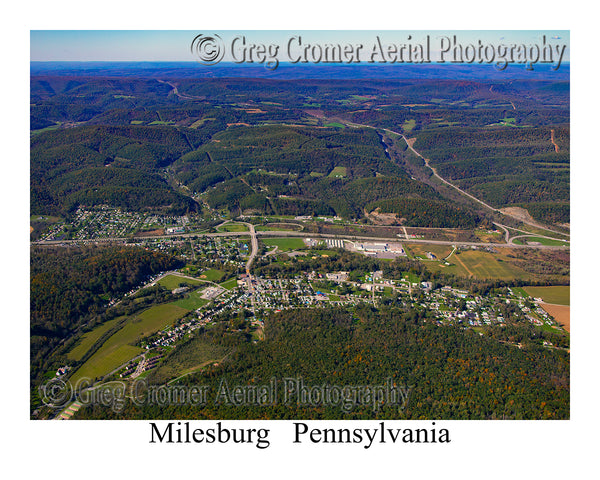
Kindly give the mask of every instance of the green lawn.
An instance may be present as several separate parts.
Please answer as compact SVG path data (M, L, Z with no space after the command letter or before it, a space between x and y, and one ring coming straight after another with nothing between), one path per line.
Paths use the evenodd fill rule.
M142 348L121 344L116 345L111 343L107 348L103 347L97 352L83 365L77 370L69 380L74 387L79 380L86 378L92 380L104 376L117 368L143 351Z
M201 273L199 276L202 280L207 280L213 282L218 282L222 279L225 274L224 272L216 269L210 269Z
M180 300L173 302L174 305L184 308L190 311L195 310L208 303L210 301L202 298L200 298L204 289L202 288L190 293L184 298Z
M68 352L67 356L70 360L79 361L98 339L103 335L111 328L115 326L124 317L119 317L106 322L96 327L82 336L77 344Z
M265 245L270 246L278 246L280 251L287 251L294 250L307 247L301 238L266 238L261 240Z
M570 305L570 286L551 286L541 287L527 286L522 288L527 294L535 298L542 298L544 302L549 303L563 305Z
M222 232L245 232L249 231L248 227L244 224L238 223L227 223L223 225L222 225L217 228L217 231Z
M188 310L172 303L154 306L131 318L127 323L107 340L94 355L93 355L74 373L70 380L73 385L81 378L94 378L104 376L144 350L139 347L131 345L142 337L153 334L167 326L171 325L177 320L186 314Z
M533 236L531 237L525 237L514 240L514 243L521 244L521 245L526 244L529 242L538 242L543 245L550 246L554 246L569 245L569 242L564 241L560 240L555 240L542 237L537 237Z
M201 281L188 278L184 278L176 275L168 275L158 281L158 284L170 290L175 289L179 287L181 283L185 283L189 285L193 285L195 286L204 284Z
M303 226L295 224L287 224L269 223L271 224L256 226L255 229L257 231L301 231Z
M220 284L220 286L228 290L231 290L237 287L237 278L233 278L231 279L226 281Z

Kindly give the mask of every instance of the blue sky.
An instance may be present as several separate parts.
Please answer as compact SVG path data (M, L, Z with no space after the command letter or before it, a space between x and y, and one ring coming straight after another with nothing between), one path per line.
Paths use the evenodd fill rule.
M189 49L194 37L200 33L220 35L227 47L236 36L244 35L248 44L278 44L281 50L280 59L285 61L283 52L289 39L295 35L301 35L304 43L318 43L363 44L367 50L375 42L377 34L387 43L408 43L408 35L412 35L412 42L420 43L428 34L432 40L432 49L436 48L439 37L457 35L460 44L476 43L480 39L483 43L500 44L540 44L545 34L548 42L567 45L564 61L569 60L569 32L560 30L452 31L427 30L407 31L374 30L368 31L271 31L267 30L259 31L202 31L136 30L130 31L118 30L33 30L30 33L30 60L35 61L196 61ZM223 61L232 60L228 50Z

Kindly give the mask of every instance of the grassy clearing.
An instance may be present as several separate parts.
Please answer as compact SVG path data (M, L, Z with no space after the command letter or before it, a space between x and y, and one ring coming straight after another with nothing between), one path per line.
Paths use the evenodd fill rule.
M92 379L106 375L144 350L139 347L133 346L140 338L153 334L174 322L186 314L188 310L174 304L170 303L154 306L133 317L104 343L97 352L88 359L71 377L71 383L75 384L80 378L88 378Z
M337 166L329 173L328 178L341 178L346 177L347 172L346 167L341 166Z
M238 223L227 223L223 225L222 225L217 228L217 231L222 232L247 232L249 231L248 227L244 224Z
M71 384L74 386L80 380L86 378L91 380L104 376L117 368L129 360L140 354L144 349L124 344L118 344L110 343L105 349L104 346L76 371L70 379Z
M530 243L531 242L536 242L542 245L551 246L558 246L569 245L569 242L564 241L532 236L533 237L527 237L521 238L514 240L514 243L521 244L521 245Z
M416 257L427 258L427 252L433 253L437 258L437 260L441 260L448 256L453 250L452 246L427 244L404 244L405 250L409 249L412 257Z
M544 302L553 304L564 305L570 305L570 286L551 286L541 287L527 286L522 289L529 295L535 298L542 298Z
M213 282L218 282L222 279L225 274L224 272L216 269L210 269L203 272L202 273L199 277L204 280L207 280Z
M337 252L333 250L321 249L311 249L310 253L313 254L313 257L320 256L332 256L336 254Z
M148 376L151 383L163 383L186 373L190 373L202 367L207 364L219 361L228 353L224 347L214 344L211 339L204 336L198 336L188 340L169 353L156 369L151 372Z
M279 250L283 251L287 251L305 248L306 246L303 240L299 238L266 238L260 240L267 246L278 246Z
M237 287L237 278L233 278L231 279L226 281L220 284L220 286L228 290L231 290Z
M332 122L330 123L323 125L326 127L345 128L345 127L346 126L338 122Z
M488 252L476 251L464 251L457 255L456 253L449 258L450 266L444 266L437 263L429 262L425 264L429 269L436 271L441 271L467 277L471 276L478 279L500 279L504 280L515 279L526 279L530 277L528 273L516 266L504 260L501 255L493 254Z
M124 317L119 317L106 322L96 327L82 336L76 346L70 350L67 356L70 360L79 361L94 344L95 342L111 328L115 326Z
M295 224L291 224L269 223L271 224L256 226L255 229L257 231L300 231L304 228L300 225Z
M173 302L173 305L183 308L189 311L195 310L209 303L209 300L204 299L200 298L204 289L199 289L195 291L190 293L184 298L180 300Z
M178 288L182 282L183 283L196 286L204 284L201 281L188 278L181 277L176 275L168 275L164 277L157 282L160 285L170 290Z
M217 120L213 117L207 117L195 121L190 127L195 129L201 126L206 122L208 121L212 121Z
M416 121L415 119L411 119L409 120L405 120L402 127L404 132L408 133L412 131L416 125Z

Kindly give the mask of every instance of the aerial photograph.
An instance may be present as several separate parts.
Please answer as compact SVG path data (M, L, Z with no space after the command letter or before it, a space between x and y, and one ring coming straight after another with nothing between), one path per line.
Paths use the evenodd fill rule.
M570 302L570 32L565 30L453 31L274 31L32 30L29 81L30 270L29 413L30 420L427 420L527 420L567 420L571 419ZM160 49L173 60L131 61L132 55ZM428 426L430 440L439 434Z

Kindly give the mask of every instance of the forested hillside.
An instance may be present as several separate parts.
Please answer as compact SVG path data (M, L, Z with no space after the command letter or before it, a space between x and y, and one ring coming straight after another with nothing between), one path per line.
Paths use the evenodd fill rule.
M399 309L372 311L365 307L353 315L342 310L297 310L273 314L265 323L265 341L255 345L214 329L192 340L200 348L218 348L232 352L222 364L181 380L181 384L210 386L207 404L202 407L187 405L165 407L154 405L135 406L129 401L123 412L115 413L109 409L96 406L82 409L78 418L181 418L189 419L230 418L359 419L376 418L531 419L535 418L562 419L569 418L569 362L567 353L532 346L524 349L453 327L438 327ZM301 378L306 386L320 385L382 385L389 379L396 385L410 386L409 400L405 409L385 403L376 409L371 405L354 405L346 412L339 406L300 405L293 399L285 405L281 381L286 378ZM268 385L273 377L280 383L277 405L224 405L214 401L224 378L230 387L238 385Z

